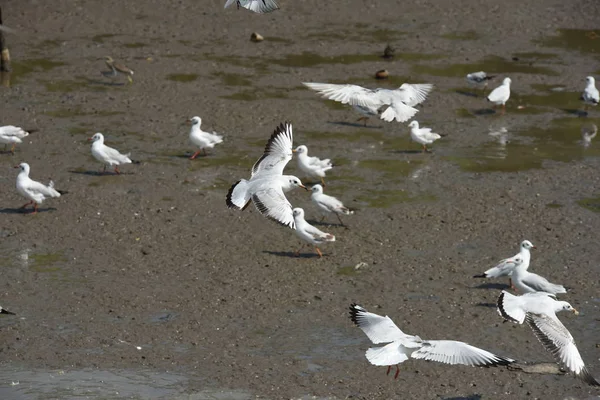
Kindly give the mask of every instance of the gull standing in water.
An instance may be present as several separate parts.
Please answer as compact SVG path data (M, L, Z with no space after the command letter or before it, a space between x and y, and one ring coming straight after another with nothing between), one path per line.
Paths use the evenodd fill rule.
M112 71L107 75L115 77L120 73L126 75L127 79L128 79L129 83L133 83L132 75L133 76L135 72L123 64L116 62L111 56L106 56L102 59L104 59L106 64Z
M28 132L19 127L9 125L0 127L0 143L4 144L6 149L6 144L12 144L11 153L14 154L16 144L20 144L24 138L30 134L30 132Z
M104 145L104 137L102 133L97 133L87 140L93 141L91 148L92 155L104 165L103 173L106 171L106 166L114 166L114 172L117 174L121 174L117 167L122 164L126 164L134 162L129 157L130 153L124 155L115 149Z
M419 143L423 146L423 151L428 153L427 145L432 143L436 140L440 139L442 136L436 133L431 132L431 128L419 128L419 124L417 120L413 120L407 127L411 128L410 134L412 141Z
M564 310L571 311L576 315L580 313L567 302L563 301L557 301L553 294L541 292L529 293L519 296L515 296L503 290L498 299L497 306L498 313L506 320L520 324L526 322L533 331L536 337L553 356L559 365L590 385L600 386L599 382L591 375L586 367L576 346L574 339L568 330L557 317L556 313Z
M505 111L505 103L509 100L510 96L510 91L511 79L507 77L503 81L501 85L496 88L487 96L487 100L497 105L502 105L502 115Z
M463 342L450 340L424 340L419 337L406 334L400 330L390 318L371 313L359 305L353 303L350 307L350 318L368 337L375 344L390 343L382 347L371 348L367 350L366 357L371 364L379 366L388 366L388 375L392 365L396 365L395 379L399 373L399 364L411 358L444 363L454 365L460 364L464 365L486 367L512 364L514 360L496 355Z
M530 250L537 248L528 240L523 240L520 245L519 253L512 257L501 260L497 265L489 269L482 274L473 276L476 278L496 278L505 276L509 276L513 273L514 269L517 265L513 259L519 256L522 260L523 269L527 270L529 267L531 255ZM512 281L509 277L509 285L514 288Z
M240 6L256 13L266 13L274 11L280 8L274 0L228 0L225 4L224 8L228 7L235 3L236 3L238 10Z
M323 187L319 184L312 186L311 190L312 192L311 199L320 211L323 216L322 221L327 214L334 213L337 217L341 225L346 226L343 222L340 217L340 215L350 215L354 213L353 211L343 205L343 203L335 197L327 195L323 193Z
M394 90L378 88L378 89L368 89L357 85L347 84L312 83L302 83L307 87L318 92L323 97L332 100L351 105L360 113L365 115L357 120L364 121L365 127L369 117L379 115L381 119L391 123L394 119L400 122L405 122L414 116L419 111L413 107L425 101L426 97L433 88L433 84L412 84L404 83L399 88ZM381 112L384 106L388 106L385 111Z
M587 114L587 109L588 105L596 106L600 101L600 94L598 90L595 85L595 78L592 76L587 76L586 79L586 86L581 96L581 100L583 100L585 105L586 112Z
M301 145L296 148L293 152L297 154L298 166L302 172L306 174L309 177L315 177L320 178L322 185L325 186L324 177L326 176L325 172L333 168L333 164L331 163L330 159L324 159L322 160L317 157L312 157L308 156L308 151L307 146Z
M189 159L195 159L201 151L206 155L206 148L212 149L215 145L223 142L223 136L219 135L215 132L211 133L207 132L201 130L201 117L196 116L188 120L192 125L189 136L190 140L193 144L199 148Z
M293 208L293 215L296 227L295 232L297 236L314 246L320 259L323 255L321 251L318 247L318 245L328 242L335 242L335 236L329 233L326 233L311 225L304 219L304 210L301 208ZM295 254L299 254L299 249Z
M527 269L528 265L526 265L524 259L519 255L511 259L515 264L514 270L512 272L511 277L515 290L522 293L543 292L555 294L567 293L566 289L561 285L551 283L545 278L537 274L528 272Z
M291 123L285 122L276 128L267 143L264 153L253 166L250 180L241 179L231 187L226 197L226 203L229 208L244 210L249 204L251 200L259 211L264 216L282 225L295 229L294 217L291 205L283 193L298 187L308 190L297 177L290 175L283 175L283 170L292 157L293 135Z
M32 204L35 206L32 214L36 214L38 210L38 204L42 204L46 198L54 198L59 197L67 192L62 192L55 189L52 181L49 182L48 186L29 178L30 166L26 163L21 163L20 165L13 167L20 169L16 182L16 186L18 193L30 200L30 201L20 208L25 209L28 205Z

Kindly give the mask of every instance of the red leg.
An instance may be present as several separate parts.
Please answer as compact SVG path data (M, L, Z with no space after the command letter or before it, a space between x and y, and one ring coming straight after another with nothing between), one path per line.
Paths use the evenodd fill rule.
M120 174L120 171L118 170L118 166L115 166L114 171L116 174Z
M317 247L315 247L317 253L320 259L321 257L322 259L323 255L319 248Z
M21 209L25 209L26 207L32 203L33 203L33 201L29 201L29 202L22 206Z
M200 151L201 150L196 151L190 158L190 159L194 159L199 155Z
M386 375L390 375L389 374L391 370L391 366L388 366L387 372Z
M13 143L13 144L11 148L11 152L14 156L15 151L16 143Z
M324 188L325 186L325 182L323 177L321 177L321 183Z
M396 372L394 378L395 379L397 379L400 371L399 368L398 364L397 366L396 364Z
M38 210L38 204L36 203L34 203L34 209L32 213L33 214L37 214Z

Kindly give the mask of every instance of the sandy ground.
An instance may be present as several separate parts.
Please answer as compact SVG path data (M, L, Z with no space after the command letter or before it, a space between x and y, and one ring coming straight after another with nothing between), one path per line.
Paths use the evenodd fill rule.
M404 331L429 339L457 339L524 362L552 361L527 327L504 324L493 306L506 281L481 282L470 278L516 252L519 241L528 239L538 246L530 269L570 288L564 298L581 311L580 317L560 316L572 333L591 372L600 377L598 246L598 143L582 146L580 127L600 122L600 110L592 110L585 119L577 115L585 75L600 74L600 39L590 33L597 29L600 6L596 1L349 1L281 0L281 10L265 16L223 8L221 2L176 1L1 1L5 24L19 31L8 37L14 68L9 87L0 88L0 122L38 129L13 155L0 153L0 265L3 274L1 304L19 315L0 319L2 399L59 398L186 398L286 398L431 399L587 399L599 393L573 377L515 372L503 368L479 369L408 360L396 381L363 358L369 339L346 318L351 301L393 318ZM326 190L358 211L344 220L349 227L321 225L338 238L319 260L307 246L297 258L293 254L302 245L292 232L261 217L253 207L242 213L226 209L224 196L232 183L246 176L275 126L286 119L294 123L295 144L306 144L313 155L331 157L337 164L328 176ZM372 120L366 128L353 123L358 116L350 109L319 98L300 84L304 82L350 82L371 87L395 87L404 82L431 82L437 86L416 117L423 124L448 135L433 146L433 154L420 154L405 125ZM16 210L25 202L13 189L17 171L10 168L23 160L30 164L34 180L52 179L69 194L45 203L37 216L25 215ZM492 112L480 93L465 87L464 74L482 69L496 74L513 78L513 94L504 117ZM129 152L142 164L122 167L122 176L99 176L86 139L96 132L104 132L108 144ZM191 161L185 119L200 115L205 128L225 134L225 142L208 155ZM127 391L119 380L109 396L102 390L108 370L125 379L134 372L147 372L153 391ZM123 61L135 71L133 86L102 76L104 55ZM100 388L82 393L82 381L47 383L31 371L51 372L55 376L82 371ZM309 221L318 217L305 191L288 194L292 204L306 208ZM397 50L391 62L379 57L388 42ZM390 81L374 81L374 73L384 67L392 74ZM255 30L267 38L259 44L248 41ZM180 376L176 383L155 377ZM300 174L293 160L287 170Z

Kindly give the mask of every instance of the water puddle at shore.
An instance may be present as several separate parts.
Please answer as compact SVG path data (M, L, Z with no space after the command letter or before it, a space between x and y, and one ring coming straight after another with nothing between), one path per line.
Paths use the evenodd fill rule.
M167 75L166 79L172 81L183 83L187 83L195 81L199 76L198 74L169 74L171 75Z
M567 29L557 29L557 35L539 40L535 42L547 47L559 48L571 51L574 50L584 54L593 54L600 57L600 30Z
M28 59L17 61L11 61L12 71L10 74L10 80L12 85L18 84L20 80L34 73L41 73L49 71L53 69L67 65L66 63L43 58L37 59Z

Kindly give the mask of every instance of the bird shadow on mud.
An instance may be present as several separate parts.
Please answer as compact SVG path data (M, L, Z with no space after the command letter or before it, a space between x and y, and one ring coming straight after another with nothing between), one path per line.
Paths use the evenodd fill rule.
M477 307L481 307L496 308L497 306L497 304L495 303L485 303L481 302L476 304Z
M106 171L106 172L91 170L70 170L69 173L84 175L91 176L107 176L128 175L133 175L133 173L131 172L120 172L120 174L118 174L113 171Z
M33 209L31 208L24 209L22 208L2 208L4 209L0 209L0 214L29 214L33 213ZM38 213L53 211L56 211L56 208L49 207L47 208L38 208Z
M390 150L389 153L398 154L417 154L430 153L433 151L429 150L426 152L425 152L422 150L418 150L414 149L415 150Z
M337 227L349 229L347 226L339 223L332 223L325 221L310 220L306 220L308 223L314 226L320 226L333 227L337 228Z
M296 258L310 259L313 258L319 258L318 254L316 253L301 253L297 254L296 252L287 251L289 252L271 251L266 250L262 252L264 253L281 257ZM328 255L324 254L323 256L324 258Z
M473 92L471 92L463 90L455 90L455 93L466 96L471 97L476 97L474 98L480 97L480 96Z
M371 126L358 123L354 123L345 121L328 121L329 124L344 126L353 127L363 128L372 129L383 129L383 126Z
M111 86L123 86L126 84L124 83L116 82L112 82L100 80L86 78L86 82L91 85Z
M482 398L482 396L478 394L475 394L466 396L450 397L446 397L439 399L442 400L481 400Z
M478 109L473 111L474 114L477 115L483 116L486 115L491 115L496 114L496 110L490 108L486 108L484 109Z
M479 285L472 288L479 289L484 289L501 290L505 290L510 288L509 285L498 283L483 283Z
M587 111L578 109L560 109L563 111L569 114L575 115L579 117L584 117L588 116L589 113Z

